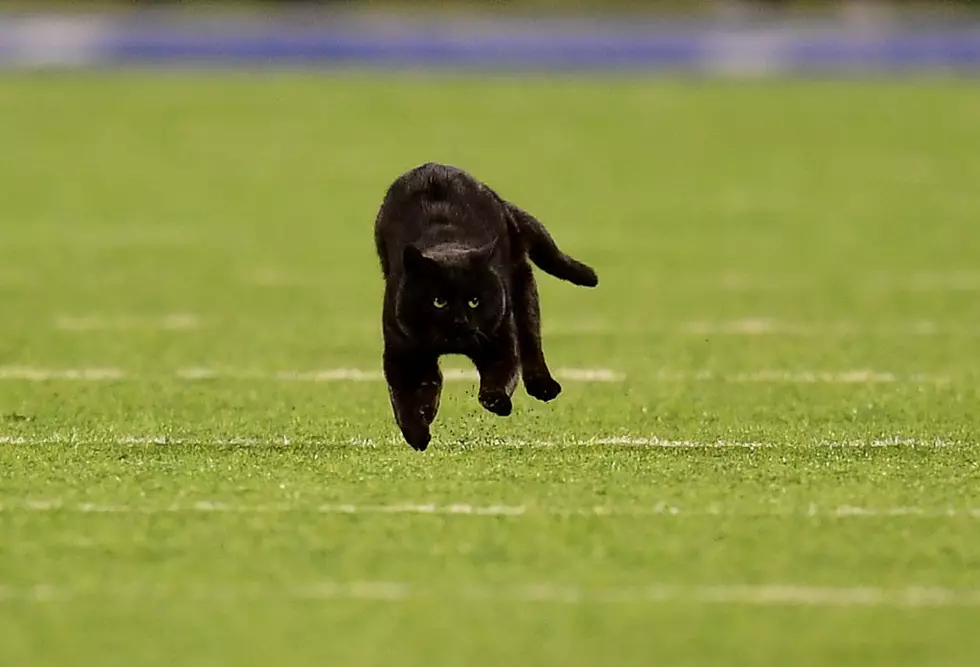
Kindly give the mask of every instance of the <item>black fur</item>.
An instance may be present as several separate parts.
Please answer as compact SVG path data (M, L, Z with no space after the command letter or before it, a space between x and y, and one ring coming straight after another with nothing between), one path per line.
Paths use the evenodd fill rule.
M442 386L438 357L447 354L462 354L473 360L480 376L479 402L490 412L506 417L512 411L511 397L521 373L527 394L545 402L556 398L562 389L547 367L541 343L538 293L529 260L550 274L578 285L593 287L599 283L595 270L563 253L540 222L529 213L508 202L466 172L447 165L429 163L404 173L389 187L375 222L375 243L385 281L383 310L384 370L394 415L406 441L417 450L425 450L430 441L430 426L437 414Z

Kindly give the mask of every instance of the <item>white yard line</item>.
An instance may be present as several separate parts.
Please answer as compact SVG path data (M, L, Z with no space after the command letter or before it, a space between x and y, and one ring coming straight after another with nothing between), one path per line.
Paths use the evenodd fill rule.
M815 292L824 288L820 278L792 272L763 274L757 273L731 272L713 274L691 273L653 275L646 283L657 290L657 284L663 285L664 291L677 292L679 288L688 291L711 292L762 293ZM861 291L898 292L945 292L980 291L980 272L970 269L945 271L901 273L870 273L850 276L849 283L853 288ZM320 287L328 283L329 275L315 270L304 272L285 267L266 266L236 276L241 284L285 288L308 287Z
M871 324L843 321L838 322L810 323L787 321L769 317L747 317L742 319L714 321L710 320L670 323L625 323L621 321L599 320L566 321L552 320L543 324L544 335L607 335L630 334L713 336L769 336L812 337L874 336L933 336L954 335L974 337L980 335L980 324L970 325L954 324L923 320Z
M678 370L661 370L654 373L650 378L663 382L700 382L715 381L739 384L906 384L931 385L943 385L953 383L953 377L944 374L915 373L899 374L891 372L860 369L838 371L786 370L767 369L748 372L725 373L709 370Z
M215 379L246 380L289 382L379 382L385 379L380 371L345 368L299 371L266 372L243 370L194 367L178 369L171 375L160 375L162 379L198 380ZM13 380L39 382L62 380L95 381L133 379L146 379L150 377L133 374L118 368L48 368L25 366L0 366L0 380ZM606 368L558 368L553 371L558 379L575 382L604 383L622 382L625 378L624 374ZM449 368L443 371L446 382L478 380L477 372L470 370Z
M698 336L711 335L774 336L778 335L808 337L837 336L924 336L955 335L980 336L980 325L960 325L921 320L872 325L849 322L823 323L804 323L784 321L773 318L744 318L730 321L707 321L683 323L672 330L677 333L685 333Z
M686 322L642 324L600 319L575 321L550 320L543 325L545 335L591 335L642 334L709 336L779 336L802 337L884 336L911 336L915 337L953 335L975 337L980 335L980 324L971 325L944 323L926 320L915 320L872 324L843 321L816 323L793 322L762 316L718 321L707 320ZM179 331L200 328L205 318L195 314L179 312L152 316L135 314L104 314L100 313L61 315L54 318L54 326L60 330L77 332L139 330ZM360 328L366 333L377 331L377 323L365 321Z
M292 382L379 382L385 380L381 371L350 368L339 368L315 370L267 372L236 369L221 369L202 367L181 368L170 374L161 374L158 379L200 380L215 379ZM0 380L13 380L39 382L61 380L99 381L128 379L132 380L153 379L153 376L139 375L117 368L60 368L21 366L0 366ZM605 383L622 382L625 378L624 374L605 368L558 368L553 371L557 378L572 382ZM443 370L445 380L449 382L478 380L478 375L474 370L448 368Z
M662 449L772 449L809 447L832 448L884 448L893 447L926 448L968 447L978 444L970 441L936 438L919 438L892 436L873 439L850 439L840 440L816 439L807 442L791 443L727 440L686 440L628 435L606 435L579 439L549 440L534 440L507 438L476 439L471 444L484 448L496 448L626 447ZM94 446L107 444L129 446L269 446L352 447L374 448L384 446L399 447L405 445L395 436L380 440L361 436L344 439L320 439L282 435L260 437L232 435L216 438L158 435L81 435L70 433L54 433L49 435L31 436L0 434L0 445L34 446L53 445ZM437 447L454 445L441 443L437 438L433 444Z
M39 382L62 380L84 381L172 379L193 381L206 380L240 380L274 382L325 383L350 382L383 382L382 371L353 368L332 368L292 371L263 371L231 368L187 367L154 376L132 373L120 368L62 368L23 366L0 366L0 380ZM707 382L712 381L742 384L891 384L946 385L956 381L952 376L928 373L900 373L862 369L833 371L768 369L745 372L720 372L709 370L661 370L645 373L633 373L631 377L662 382ZM626 373L608 368L562 368L553 369L558 380L588 383L620 383L627 379ZM447 382L476 381L479 375L472 369L446 368L442 371Z
M56 380L91 381L119 380L127 377L125 372L116 368L71 368L59 369L22 366L0 366L0 380L15 380L37 382Z
M939 438L909 438L896 436L874 439L831 440L823 439L797 444L783 444L774 442L721 440L713 441L675 440L655 437L619 436L615 437L603 437L579 441L574 444L585 446L599 446L604 445L661 448L744 448L749 449L809 446L816 446L834 448L889 447L921 447L938 448L968 445L965 441L950 440ZM536 443L540 446L552 443Z
M302 505L290 504L242 504L208 500L160 505L133 505L34 499L0 502L0 513L152 514L278 514L301 513L331 515L447 515L479 517L522 517L526 516L600 518L709 517L778 518L903 518L936 519L957 518L980 519L980 508L896 506L886 507L872 507L848 505L823 506L813 502L803 506L775 507L728 507L715 503L702 507L683 507L664 502L639 506L601 506L570 508L498 504L482 505L467 503L429 503L407 502L384 504L335 503Z
M485 583L433 585L390 581L317 581L302 584L278 586L248 585L235 587L201 583L190 588L161 585L102 584L71 586L48 585L14 586L0 584L0 599L41 603L77 598L167 599L188 601L250 599L356 600L386 602L402 602L436 600L466 603L506 602L522 604L542 603L580 605L649 604L737 605L780 607L864 607L895 608L980 607L980 589L961 589L931 586L908 586L899 588L822 586L799 584L764 584L684 585L661 583L638 585L602 587L555 583L507 584Z
M183 379L225 379L270 380L286 382L339 382L343 381L366 382L377 382L385 380L382 372L352 368L339 368L303 371L283 371L270 374L256 371L249 371L199 367L179 369L176 376ZM605 368L557 368L553 371L556 378L570 381L585 382L622 382L625 378L624 374ZM442 371L445 382L479 380L476 370L454 368L446 368Z
M870 384L893 383L934 384L947 384L951 382L950 376L920 373L900 375L894 373L869 370L850 370L834 372L822 371L799 371L763 370L716 377L726 382L741 383L776 383L809 384L819 383L828 384Z

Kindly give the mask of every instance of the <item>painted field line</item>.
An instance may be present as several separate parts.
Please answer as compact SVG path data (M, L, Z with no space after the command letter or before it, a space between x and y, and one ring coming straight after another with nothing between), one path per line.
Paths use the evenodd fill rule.
M0 366L0 380L15 380L37 382L56 380L93 381L120 380L126 377L125 371L115 368L77 368L57 369L20 366Z
M288 382L339 382L343 381L366 382L379 382L385 380L382 371L351 368L340 368L304 371L285 371L274 373L255 372L230 369L219 369L198 367L177 370L177 376L183 379L224 379L269 380ZM587 382L622 382L625 378L624 374L605 368L558 368L553 371L556 378L570 381ZM446 368L441 371L446 382L479 380L479 375L475 370L452 368Z
M756 274L729 272L718 274L693 273L652 276L649 283L661 289L709 292L762 293L812 292L823 288L824 284L820 279L798 273ZM947 292L980 291L980 272L969 270L957 270L946 272L895 273L854 275L849 280L849 284L856 289L880 292ZM236 277L241 284L285 288L308 287L321 287L329 283L329 275L322 272L302 272L282 267L266 267Z
M219 379L264 381L325 383L334 382L380 382L385 379L380 371L351 368L338 368L321 370L266 372L230 369L196 368L185 368L158 376L137 375L118 368L46 368L26 366L0 366L0 380L14 380L36 382L63 380L88 381L162 379L195 380ZM625 380L625 374L605 368L556 368L553 374L559 379L574 382L599 383L615 383ZM478 380L477 371L449 368L442 371L447 382Z
M724 321L697 321L672 324L651 324L627 323L599 320L569 321L565 322L557 321L543 326L545 335L589 335L644 334L710 336L780 336L803 337L890 336L938 336L947 335L980 336L980 325L955 325L930 321L913 321L871 325L851 322L815 323L790 322L768 317L753 317Z
M101 315L97 314L79 315L63 315L55 318L55 327L60 330L82 332L86 331L147 330L178 331L195 329L201 327L201 319L196 315L185 313L172 313L154 317L131 315Z
M896 436L872 439L856 439L838 440L818 439L808 442L795 444L755 441L731 441L727 440L707 441L675 440L652 437L619 436L617 437L603 437L578 441L574 444L585 446L619 446L665 448L744 448L748 449L815 446L831 448L900 447L916 447L937 448L961 446L968 446L971 442L939 438L911 438Z
M381 371L350 368L274 372L198 367L184 368L154 376L133 374L118 368L50 368L26 366L0 366L0 380L40 382L60 380L84 381L173 379L190 381L213 380L233 380L310 383L381 382L385 379ZM887 384L944 385L954 383L954 377L942 374L916 373L899 374L891 372L862 369L836 371L788 370L760 370L748 372L723 373L710 370L672 370L662 369L645 374L632 374L634 378L648 379L660 382L725 382L737 384ZM572 382L595 383L618 383L626 380L626 374L609 368L558 368L553 371L557 379ZM475 370L449 368L442 370L446 382L475 381L479 378Z
M953 378L947 375L923 373L897 374L892 372L861 369L839 371L785 370L763 370L733 373L721 373L709 370L691 371L680 371L662 370L655 373L653 377L658 381L671 382L696 382L715 381L739 384L906 384L943 385L953 383Z
M970 441L938 438L917 438L893 436L874 439L816 440L805 443L788 443L727 440L701 441L624 435L620 436L599 436L585 439L535 440L504 438L493 438L475 441L471 444L487 447L536 448L584 447L691 448L724 448L749 449L798 447L807 446L852 448L875 447L913 447L939 448L973 445ZM339 440L323 440L282 435L264 437L234 436L214 438L204 438L158 435L108 435L104 437L59 433L42 436L29 436L0 434L0 444L15 445L46 445L50 444L99 445L109 444L128 445L268 446L275 445L376 447L381 446L399 446L403 444L396 436L381 440L364 437L356 437ZM441 443L436 439L435 446L455 444Z
M923 448L968 447L978 444L970 441L938 438L919 438L895 436L872 439L852 439L838 440L818 439L801 443L725 440L681 440L668 438L619 435L576 439L552 440L536 440L505 438L478 439L465 444L487 449L496 448L629 447L659 449L772 449L802 447L843 448L879 448L898 447ZM380 440L364 437L328 440L281 435L263 437L235 436L211 438L159 435L112 435L100 436L54 433L49 435L31 436L0 434L0 445L34 446L55 445L89 446L110 445L135 446L296 446L321 447L401 447L406 445L396 436ZM458 442L443 443L436 439L433 443L433 447L454 447Z
M646 604L674 604L797 607L864 607L897 608L980 607L980 590L927 586L908 586L900 588L814 586L802 584L682 585L661 583L604 587L555 583L508 584L486 583L430 585L388 581L320 581L280 586L221 586L209 581L186 587L146 584L114 584L78 586L40 585L24 586L0 585L0 601L55 602L76 598L103 598L193 600L246 600L253 599L356 600L381 602L450 601L465 603L508 602L524 604L544 603L580 605Z
M784 336L807 337L872 335L879 336L930 336L953 335L980 336L980 326L958 325L922 320L874 325L845 322L816 324L785 321L768 317L752 317L725 321L695 321L664 325L627 324L603 320L570 321L544 325L545 334L571 335L639 333L705 336ZM179 312L153 316L127 314L107 315L103 314L61 315L53 319L56 329L67 331L144 330L176 331L196 329L202 327L203 319L197 315ZM364 322L364 332L375 331L377 327L373 322Z
M980 508L935 507L931 508L911 506L875 507L846 505L822 506L816 503L795 507L733 508L714 503L704 507L685 508L666 502L637 506L600 506L573 508L527 506L523 505L454 503L443 504L408 502L385 504L340 503L307 505L285 504L239 504L208 500L162 505L133 505L34 499L0 503L0 513L152 514L284 514L301 513L331 515L447 515L481 517L555 517L612 518L699 517L787 518L909 518L932 519L959 518L980 519Z
M812 323L791 322L769 317L748 317L733 320L680 322L672 324L653 324L625 323L606 320L554 321L543 325L545 335L587 335L644 334L710 336L783 336L806 337L837 336L938 336L947 335L980 336L980 325L961 325L924 320L886 323L873 325L850 322ZM61 315L53 319L56 329L68 331L135 330L150 330L175 331L196 329L202 327L204 318L193 314L180 312L153 316L127 314L107 315L103 314ZM364 333L375 332L378 326L373 322L363 322L358 325Z

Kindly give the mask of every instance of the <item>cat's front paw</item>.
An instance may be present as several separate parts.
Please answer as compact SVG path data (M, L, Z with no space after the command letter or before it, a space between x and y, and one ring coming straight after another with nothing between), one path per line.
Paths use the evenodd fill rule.
M402 433L405 440L411 447L417 451L425 451L431 440L431 435L427 426L423 428L403 428Z
M539 400L546 402L550 401L557 397L562 391L561 385L549 375L543 375L539 376L532 376L524 378L525 389L529 395Z
M510 397L505 393L501 391L487 391L479 393L479 401L485 409L497 415L506 417L512 413L512 402Z

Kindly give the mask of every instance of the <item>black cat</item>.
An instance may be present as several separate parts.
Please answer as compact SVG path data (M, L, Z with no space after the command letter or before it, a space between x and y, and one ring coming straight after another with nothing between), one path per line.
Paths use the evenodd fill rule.
M563 253L537 218L498 196L494 191L461 169L430 162L403 174L388 189L375 223L375 243L385 281L383 312L383 366L395 419L406 441L417 450L425 450L430 441L430 428L438 409L443 384L437 359L444 354L463 354L472 360L480 375L479 400L486 410L505 417L512 412L511 399L520 371L528 394L545 402L557 397L562 389L548 369L542 348L537 288L528 258L547 273L578 285L593 287L599 283L595 270Z

